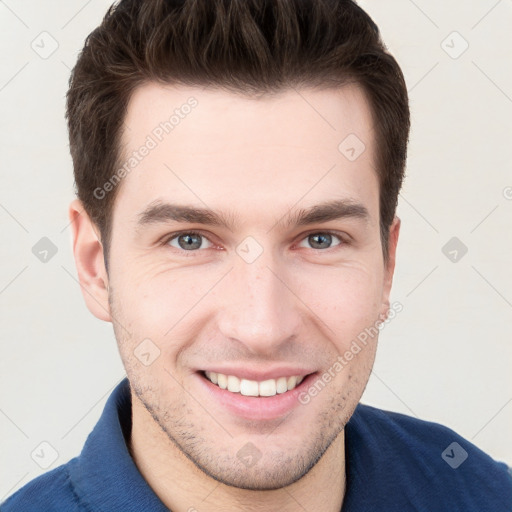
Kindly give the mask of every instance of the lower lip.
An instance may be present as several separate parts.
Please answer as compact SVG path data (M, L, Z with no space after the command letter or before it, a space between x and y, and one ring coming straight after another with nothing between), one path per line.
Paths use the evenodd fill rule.
M283 393L268 397L256 397L246 396L223 389L209 381L206 377L199 373L198 376L206 391L213 400L219 403L233 414L239 417L250 420L270 420L277 419L289 413L298 406L301 405L298 398L301 393L308 388L310 381L314 379L315 373L306 376L301 383L292 390Z

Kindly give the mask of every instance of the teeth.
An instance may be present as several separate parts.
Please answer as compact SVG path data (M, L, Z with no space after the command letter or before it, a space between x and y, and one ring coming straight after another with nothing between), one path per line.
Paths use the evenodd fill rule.
M304 376L299 376L281 377L277 379L269 379L261 382L239 378L235 376L206 371L205 375L213 384L217 384L222 389L226 389L231 392L235 393L239 393L245 396L261 396L266 397L284 393L293 389L303 381Z
M218 382L218 374L215 372L210 372L206 371L205 373L207 377L212 383L217 384Z
M242 379L240 382L240 393L245 396L258 396L259 392L258 391L258 383L259 382L250 380Z
M241 390L241 383L239 379L237 377L233 376L228 376L227 379L227 389L231 392L240 392Z
M295 388L297 380L297 377L293 376L287 378L287 387L288 389L292 389Z
M226 389L227 387L227 376L219 373L218 375L217 373L218 380L217 385L222 389Z
M276 392L280 394L285 392L288 390L287 385L287 378L285 377L281 377L276 380Z
M262 396L272 396L276 394L276 380L274 379L268 379L270 380L266 380L259 383L259 395Z

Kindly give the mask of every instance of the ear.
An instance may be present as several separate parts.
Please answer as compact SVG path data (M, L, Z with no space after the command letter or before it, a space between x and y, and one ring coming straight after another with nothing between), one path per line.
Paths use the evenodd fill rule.
M382 298L383 296L382 304L383 308L381 312L382 318L384 321L387 317L390 304L389 300L394 273L396 257L396 252L400 228L401 222L399 218L395 216L388 233L388 259L384 269L383 291Z
M111 321L110 308L108 301L109 282L104 262L103 247L100 238L99 231L95 224L91 221L84 208L82 202L76 199L69 205L69 216L71 223L73 238L73 252L81 289L87 306L91 313L98 318L105 321Z

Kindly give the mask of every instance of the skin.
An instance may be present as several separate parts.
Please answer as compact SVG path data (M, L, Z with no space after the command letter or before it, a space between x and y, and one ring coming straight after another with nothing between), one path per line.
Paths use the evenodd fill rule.
M140 147L155 127L192 95L199 103L123 180L115 200L108 276L105 269L100 234L77 199L70 206L77 270L87 306L96 317L113 323L120 354L132 389L133 421L130 449L136 465L163 503L174 511L261 510L272 511L307 510L340 511L345 491L344 428L365 389L374 361L377 339L372 340L306 405L299 404L281 418L244 420L207 395L199 369L221 364L265 370L283 364L323 373L346 351L358 334L387 316L400 222L396 216L389 232L388 264L383 259L379 228L379 187L375 169L375 142L370 108L362 91L354 84L331 90L287 90L271 97L252 98L219 90L148 83L136 90L128 106L124 141L126 154ZM235 229L173 221L137 227L137 215L156 199L226 212L238 223ZM368 219L344 218L297 227L285 227L275 222L297 211L328 200L349 198L367 207ZM349 161L337 147L351 132L364 142L366 149L355 161ZM181 248L177 237L166 243L165 236L192 229L201 231L201 246L192 251ZM264 251L250 264L236 252L237 246L250 235ZM161 352L149 366L142 364L133 352L148 337ZM246 468L236 453L251 442L262 455L254 465ZM319 234L332 229L341 235L315 246L310 235Z

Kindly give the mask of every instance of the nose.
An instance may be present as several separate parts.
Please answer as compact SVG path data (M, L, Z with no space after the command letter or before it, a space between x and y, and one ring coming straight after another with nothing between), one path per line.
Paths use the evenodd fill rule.
M301 302L297 296L293 284L294 279L289 269L270 254L265 251L254 262L248 263L241 258L236 259L234 266L216 298L218 302L218 327L224 338L242 343L252 354L269 357L284 353L287 347L298 336L301 320Z

